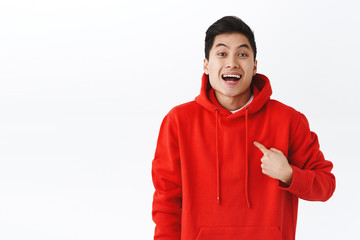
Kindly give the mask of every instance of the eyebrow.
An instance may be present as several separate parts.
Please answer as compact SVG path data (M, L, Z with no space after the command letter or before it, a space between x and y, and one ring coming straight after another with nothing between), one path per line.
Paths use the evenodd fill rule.
M240 45L237 47L238 49L244 47L248 49L250 49L249 45L247 44L243 44L241 45ZM216 47L220 47L223 46L227 48L229 48L226 44L222 43L218 43L216 46Z

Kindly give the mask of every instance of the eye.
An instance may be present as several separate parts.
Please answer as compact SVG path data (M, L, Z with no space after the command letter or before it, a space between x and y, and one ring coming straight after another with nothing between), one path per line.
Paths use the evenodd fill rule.
M222 52L218 53L218 56L226 56L226 53Z
M242 57L247 57L247 54L243 53L240 53L239 56Z

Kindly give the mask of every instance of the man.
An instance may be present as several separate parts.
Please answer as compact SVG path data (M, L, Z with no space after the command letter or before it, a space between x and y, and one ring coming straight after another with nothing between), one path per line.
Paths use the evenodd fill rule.
M270 98L272 91L268 78L257 73L256 47L253 32L243 21L236 17L223 17L216 22L206 31L204 70L200 95L194 101L175 107L166 115L161 126L153 164L152 173L155 190L153 205L153 219L156 224L154 239L215 240L233 240L237 239L252 240L294 240L295 236L298 202L298 198L313 201L325 201L331 197L335 188L335 178L331 171L332 163L324 159L315 133L311 132L306 117L292 108Z

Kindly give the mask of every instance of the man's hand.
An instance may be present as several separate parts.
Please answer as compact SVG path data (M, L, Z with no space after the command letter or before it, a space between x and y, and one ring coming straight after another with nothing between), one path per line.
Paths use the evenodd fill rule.
M293 172L292 168L288 162L287 158L285 156L281 151L274 148L268 149L263 145L261 143L255 142L254 141L254 145L263 153L263 157L261 159L262 165L261 163L262 172L268 176L275 179L279 180L289 186L292 182Z

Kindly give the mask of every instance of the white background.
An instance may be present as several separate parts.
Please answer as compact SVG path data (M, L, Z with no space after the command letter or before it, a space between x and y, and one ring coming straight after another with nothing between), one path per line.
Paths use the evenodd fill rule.
M199 93L202 70L205 31L214 21L226 15L237 15L249 24L255 33L258 49L258 71L270 77L275 98L301 111L309 118L311 129L317 133L325 156L334 163L334 173L337 178L337 188L333 197L326 203L300 201L297 239L357 239L360 222L359 160L358 156L359 138L359 77L360 33L359 2L347 0L301 1L204 1L64 0L60 1L36 0L1 0L0 5L0 240L34 239L38 240L77 239L152 239L154 226L151 219L151 209L153 189L151 178L151 163L162 118L175 105L192 100Z

